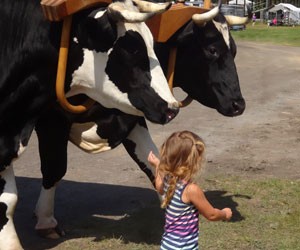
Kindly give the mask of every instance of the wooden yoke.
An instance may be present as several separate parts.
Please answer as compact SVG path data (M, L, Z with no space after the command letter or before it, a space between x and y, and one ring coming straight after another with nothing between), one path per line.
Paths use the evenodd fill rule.
M81 113L86 111L96 102L89 98L85 103L81 105L75 106L69 103L65 96L65 79L67 64L68 53L69 47L70 33L72 21L72 14L73 14L83 9L97 5L105 5L109 4L112 0L42 0L41 5L43 12L44 16L50 21L58 21L63 20L63 26L62 30L58 62L56 82L56 93L57 99L61 106L67 111L74 113Z
M41 5L43 12L43 13L46 18L47 19L51 21L59 21L70 15L71 15L83 9L98 5L106 5L110 4L113 0L43 0L41 1Z
M86 111L90 108L92 107L95 102L95 101L89 98L86 102L81 105L76 105L76 106L69 103L65 95L65 80L67 63L69 44L71 24L72 22L72 16L68 16L64 18L61 39L59 54L56 81L56 93L57 99L61 106L67 111L74 113L81 113Z
M198 14L206 12L210 9L202 8L194 6L188 6L181 2L173 4L169 10L159 15L157 15L146 21L146 23L151 31L156 42L165 42L178 30L185 24L189 21L194 14ZM210 0L206 1L206 5L210 4Z
M176 60L177 48L176 47L172 47L170 50L169 55L168 67L167 76L168 84L172 94L174 95L173 90L173 85L175 66ZM192 101L193 100L191 97L187 96L183 101L178 101L179 105L180 108L188 106Z
M204 9L211 9L211 4L212 6L211 1L212 0L204 0L204 7L203 5Z
M180 2L173 4L171 8L167 11L159 15L155 16L146 22L153 35L155 41L165 43L177 31L185 24L191 19L194 14L198 14L206 12L210 9L211 5L211 0L204 0L204 8L197 7L184 5L184 2ZM174 74L176 59L177 48L170 48L167 76L169 87L173 94L173 84ZM179 101L179 106L184 107L190 104L193 100L191 97L187 96L183 101Z

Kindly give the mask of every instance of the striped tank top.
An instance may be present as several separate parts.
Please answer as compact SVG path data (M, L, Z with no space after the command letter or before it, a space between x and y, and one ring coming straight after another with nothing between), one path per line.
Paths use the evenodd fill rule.
M165 222L164 233L162 237L161 245L160 249L163 250L194 250L198 249L199 227L198 228L199 220L199 212L193 204L187 204L182 201L182 194L188 183L178 182L176 186L175 192L169 204L166 209L165 214ZM167 181L165 179L164 186L164 192L166 192L168 187Z

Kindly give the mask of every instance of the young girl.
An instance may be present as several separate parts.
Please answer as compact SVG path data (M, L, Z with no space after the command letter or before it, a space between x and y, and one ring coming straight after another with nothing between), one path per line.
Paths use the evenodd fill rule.
M149 153L148 160L150 164L156 168L155 186L158 192L163 195L162 208L166 208L164 233L162 237L161 245L161 249L198 249L198 239L199 235L198 226L198 215L201 214L210 221L228 220L232 217L232 212L230 208L225 208L221 210L215 208L209 203L200 187L193 182L193 178L200 169L203 162L205 145L200 137L189 131L180 131L172 134L163 144L160 151L160 160L151 152Z

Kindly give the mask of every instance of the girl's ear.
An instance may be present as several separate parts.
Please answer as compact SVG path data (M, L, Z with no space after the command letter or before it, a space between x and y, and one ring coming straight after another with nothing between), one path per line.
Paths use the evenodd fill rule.
M106 12L104 12L102 16L98 18L93 17L95 16L90 15L82 22L79 24L77 34L78 43L83 47L100 52L105 52L112 48L114 42L117 38L117 30L116 25L113 21L109 20Z

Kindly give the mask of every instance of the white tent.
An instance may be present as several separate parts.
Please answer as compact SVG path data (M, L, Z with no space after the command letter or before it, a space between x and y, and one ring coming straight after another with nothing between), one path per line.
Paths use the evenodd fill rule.
M300 24L300 8L298 8L291 4L283 3L281 3L276 5L272 8L268 10L270 11L267 12L276 13L280 10L283 11L283 12L287 19L288 18L289 23L293 23Z

